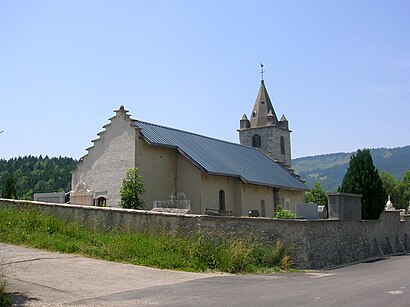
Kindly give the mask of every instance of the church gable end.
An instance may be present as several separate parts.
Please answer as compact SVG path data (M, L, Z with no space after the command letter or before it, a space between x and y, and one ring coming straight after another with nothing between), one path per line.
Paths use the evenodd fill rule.
M72 188L80 181L81 174L84 174L84 180L89 188L94 194L95 199L104 197L106 201L106 206L117 206L120 198L119 193L121 184L127 170L135 166L135 138L136 130L132 124L133 121L122 105L119 109L115 111L116 115L110 118L110 122L102 127L105 129L99 133L97 139L92 140L93 146L87 148L87 154L81 158L76 169L72 174Z

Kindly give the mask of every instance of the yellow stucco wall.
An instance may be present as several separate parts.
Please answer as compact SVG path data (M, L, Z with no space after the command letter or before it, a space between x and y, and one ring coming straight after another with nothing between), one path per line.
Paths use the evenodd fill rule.
M265 217L273 217L274 211L274 202L273 189L270 187L261 186L246 184L243 183L243 194L242 215L247 216L249 210L253 209L258 210L261 215L262 213L261 204L264 200L265 208Z
M141 139L136 139L136 164L139 170L145 190L142 196L145 208L150 209L153 207L153 201L169 200L171 194L175 192L175 181L174 181L176 166L176 153L175 149L156 146L151 146Z
M304 203L305 201L305 192L303 191L288 190L284 189L280 189L281 202L280 206L284 209L291 210L289 211L295 212L296 203Z
M201 198L201 171L186 158L178 152L177 159L177 192L183 192L188 200L191 200L191 211L194 213L203 213Z
M219 192L223 189L225 196L225 211L232 211L236 215L240 215L241 211L240 204L241 204L240 200L239 189L238 185L241 184L237 178L222 176L217 176L213 175L201 174L201 180L202 188L201 193L202 209L204 212L206 208L219 210Z

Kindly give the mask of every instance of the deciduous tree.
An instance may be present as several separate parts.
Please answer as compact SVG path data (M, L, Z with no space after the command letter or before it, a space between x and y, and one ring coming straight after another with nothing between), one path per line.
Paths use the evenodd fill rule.
M141 194L145 191L143 185L141 176L139 172L138 168L132 168L127 171L125 178L123 180L122 186L120 192L121 199L120 201L120 205L122 208L135 209L143 208L143 202L141 198Z
M328 206L328 201L327 194L320 184L320 182L316 182L314 187L308 192L306 194L306 202L312 202L322 206Z

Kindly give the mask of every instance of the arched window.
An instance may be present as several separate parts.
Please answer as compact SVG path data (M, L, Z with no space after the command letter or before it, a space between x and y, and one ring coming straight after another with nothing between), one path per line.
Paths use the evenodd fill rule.
M284 156L285 152L285 141L283 136L280 137L280 142L281 154L283 154Z
M262 217L266 217L265 201L263 200L261 200L261 205L260 203L261 209L261 215Z
M220 190L219 193L219 211L224 211L226 210L225 205L225 192L222 190Z
M257 134L253 136L252 139L252 147L261 148L261 139L260 135L257 135Z
M106 198L104 197L100 197L96 199L96 206L101 207L106 207Z

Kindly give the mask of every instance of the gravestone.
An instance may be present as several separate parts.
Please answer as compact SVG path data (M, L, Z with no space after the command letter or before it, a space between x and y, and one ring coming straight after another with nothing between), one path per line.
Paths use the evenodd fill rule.
M318 206L316 203L297 203L296 206L296 216L297 218L310 219L319 219Z
M84 174L81 174L80 179L80 180L77 184L74 190L70 192L70 204L89 206L93 206L94 204L94 200L93 191L88 189L86 184L84 181Z

